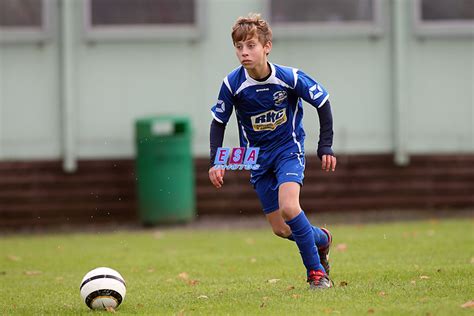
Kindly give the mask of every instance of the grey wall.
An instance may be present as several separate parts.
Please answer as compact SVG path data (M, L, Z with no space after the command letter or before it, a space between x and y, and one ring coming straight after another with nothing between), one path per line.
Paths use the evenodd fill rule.
M237 17L252 12L265 12L265 2L256 0L207 0L204 8L205 16L203 36L197 40L128 40L87 42L84 38L82 28L82 2L77 1L70 3L71 18L64 21L69 28L66 34L71 42L70 60L72 121L67 124L63 118L64 104L60 99L61 77L59 26L55 27L50 40L42 44L30 43L0 43L0 159L60 158L64 150L63 139L67 127L72 132L72 152L79 158L106 157L132 157L134 153L133 124L136 118L149 115L170 113L191 116L194 127L194 153L199 156L208 155L208 128L211 117L209 110L216 98L223 77L238 65L230 38L230 28ZM313 76L330 91L335 120L335 150L340 153L370 153L393 152L395 144L394 93L403 95L401 133L408 153L474 152L474 37L417 37L410 26L412 5L403 5L403 25L395 30L402 33L404 85L394 92L393 69L393 30L390 20L392 10L389 1L382 1L383 31L380 36L333 36L302 38L281 38L276 32L270 61L299 68ZM316 110L307 105L304 122L308 136L306 151L314 152L318 128ZM236 124L233 119L227 129L225 142L229 146L238 145Z

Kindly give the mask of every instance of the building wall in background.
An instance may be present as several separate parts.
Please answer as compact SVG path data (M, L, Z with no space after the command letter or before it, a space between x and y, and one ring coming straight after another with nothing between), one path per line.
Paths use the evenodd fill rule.
M203 0L203 31L200 37L189 39L156 39L86 40L83 29L83 1L74 1L72 18L66 21L72 28L73 117L74 149L79 158L97 158L132 157L134 153L134 120L142 116L173 113L190 116L194 125L194 151L196 156L206 156L208 152L208 134L211 118L210 111L224 76L238 65L230 38L230 28L237 17L252 12L267 12L267 2L255 0ZM330 36L312 36L293 38L275 33L270 61L299 68L316 78L330 91L335 119L335 151L341 153L386 153L394 151L393 56L393 40L391 22L391 1L380 1L383 31L378 35ZM474 41L472 36L419 37L408 24L400 29L404 33L405 66L403 91L403 136L409 153L474 152ZM0 42L0 160L60 158L63 150L62 139L64 134L63 107L60 96L61 66L59 59L61 29L54 22L49 39L42 43ZM304 122L308 136L306 146L308 152L315 152L319 126L316 110L306 104ZM225 144L234 147L239 143L236 124L233 118L226 130ZM404 19L409 23L414 9L407 3L404 7ZM57 10L55 17L59 20L61 10Z
M36 157L51 158L57 158L60 154L60 108L58 100L58 84L57 51L55 46L50 44L41 45L35 44L0 45L0 158L32 158Z

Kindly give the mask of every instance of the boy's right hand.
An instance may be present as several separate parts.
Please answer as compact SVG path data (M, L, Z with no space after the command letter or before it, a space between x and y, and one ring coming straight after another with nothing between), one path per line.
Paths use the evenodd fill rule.
M221 188L224 183L224 181L225 169L216 169L215 166L214 166L209 169L209 178L212 184L217 188Z

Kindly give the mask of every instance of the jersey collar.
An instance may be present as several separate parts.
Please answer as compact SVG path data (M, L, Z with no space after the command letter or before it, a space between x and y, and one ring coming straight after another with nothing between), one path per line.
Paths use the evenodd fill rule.
M250 76L245 68L243 68L245 73L246 81L253 85L260 85L269 83L274 81L273 78L275 77L275 73L276 73L274 65L272 63L268 62L269 66L270 64L271 73L269 77L264 81L259 81L254 79Z

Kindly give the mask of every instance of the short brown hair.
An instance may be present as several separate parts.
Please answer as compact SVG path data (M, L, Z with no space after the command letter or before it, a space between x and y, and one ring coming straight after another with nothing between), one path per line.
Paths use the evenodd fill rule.
M270 27L266 21L262 19L260 14L255 13L251 13L246 17L239 17L232 28L232 32L231 34L234 46L236 42L243 41L254 36L256 34L257 34L259 42L263 45L272 40L272 31Z

